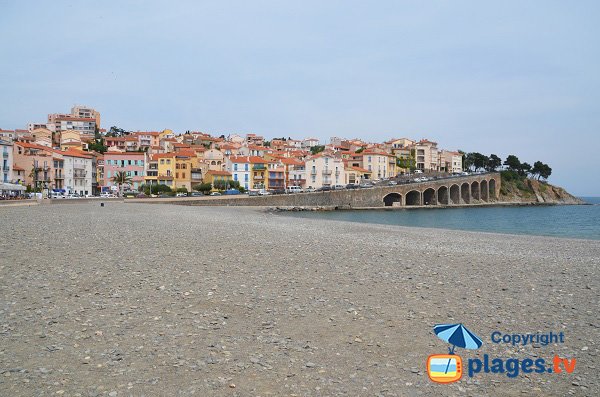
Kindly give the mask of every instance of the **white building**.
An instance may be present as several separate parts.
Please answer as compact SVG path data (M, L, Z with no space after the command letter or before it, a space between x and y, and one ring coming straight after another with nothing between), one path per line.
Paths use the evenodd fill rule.
M0 183L11 183L13 180L13 170L12 168L14 163L13 158L13 143L5 140L0 140Z
M301 147L304 149L309 149L315 146L318 146L319 144L319 140L316 138L305 138L301 143Z
M443 150L439 151L439 162L438 166L439 170L451 173L458 173L462 172L462 154L458 152Z
M67 193L77 193L81 195L93 194L92 191L93 176L95 173L93 169L93 157L77 150L66 151L60 152L64 159L64 174L65 178L64 187Z
M34 131L34 130L42 128L47 129L47 123L28 123L27 128L30 132Z
M307 177L306 186L316 188L320 188L324 186L341 185L345 183L344 164L341 158L338 158L333 155L321 152L314 156L309 157L305 162L306 175Z

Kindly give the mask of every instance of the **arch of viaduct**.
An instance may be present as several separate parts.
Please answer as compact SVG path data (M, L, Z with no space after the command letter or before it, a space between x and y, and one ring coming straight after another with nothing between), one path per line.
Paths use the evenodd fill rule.
M415 184L403 185L396 189L392 188L386 188L381 193L381 200L384 206L419 206L426 205L430 206L443 205L459 205L485 203L497 201L499 195L501 180L499 174L495 173L487 174L466 177L452 178Z
M244 195L232 196L194 198L165 200L169 203L186 205L265 206L326 206L344 208L369 207L391 207L432 206L458 206L463 205L491 203L498 200L501 180L499 173L482 174L442 179L418 183L414 183L365 189L348 189L322 192L250 197Z

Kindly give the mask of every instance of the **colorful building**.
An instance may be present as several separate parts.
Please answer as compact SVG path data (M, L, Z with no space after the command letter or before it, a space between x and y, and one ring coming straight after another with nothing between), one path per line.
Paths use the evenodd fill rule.
M202 176L199 167L199 160L194 151L182 151L176 152L157 154L153 155L153 159L157 159L158 173L157 180L159 184L164 184L170 187L174 190L185 187L190 192L193 186L202 182Z
M131 184L127 185L124 185L124 189L130 188L136 190L144 183L145 167L145 153L141 152L125 152L113 150L110 150L104 153L104 172L103 187L118 187L118 183L113 182L113 179L118 172L125 172L131 179Z
M268 189L268 181L267 160L256 156L231 156L226 160L227 169L233 176L233 180L240 182L240 186L250 190L257 190Z

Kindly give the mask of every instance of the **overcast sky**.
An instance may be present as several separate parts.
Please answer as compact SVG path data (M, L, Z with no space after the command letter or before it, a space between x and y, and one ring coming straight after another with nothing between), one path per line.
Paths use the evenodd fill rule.
M0 129L24 128L27 122L45 121L48 113L66 112L76 103L94 107L102 113L102 127L118 126L130 130L195 130L218 134L254 132L266 136L318 137L325 142L330 136L357 137L373 142L395 137L428 138L447 148L501 155L513 154L530 163L541 159L554 169L551 181L579 195L600 195L597 153L600 141L600 1L420 1L188 1L0 1Z

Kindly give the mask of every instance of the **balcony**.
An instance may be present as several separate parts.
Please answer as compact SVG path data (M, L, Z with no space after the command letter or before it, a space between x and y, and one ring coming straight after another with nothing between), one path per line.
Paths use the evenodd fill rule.
M332 175L332 171L330 170L323 170L322 173L324 175Z
M266 169L265 165L259 164L252 166L252 170L258 171L265 170L266 170Z
M146 176L151 177L157 177L158 175L158 171L147 171L146 174Z
M64 178L65 177L61 174L57 174L59 175L55 175L55 180L63 180Z
M252 177L254 178L252 179L257 180L262 180L265 178L261 175L256 175Z
M77 179L84 179L86 176L86 172L77 172L77 169L74 173L74 178Z
M1 168L5 171L10 171L10 166L7 165L3 167L0 167Z
M289 180L288 181L288 186L297 186L304 185L306 181L305 179L291 179Z
M316 175L317 173L318 172L314 169L312 170L311 171L311 175Z
M3 152L3 158L8 158L9 157L9 153L7 152Z
M341 172L340 171L336 171L335 174L337 176L339 176Z

